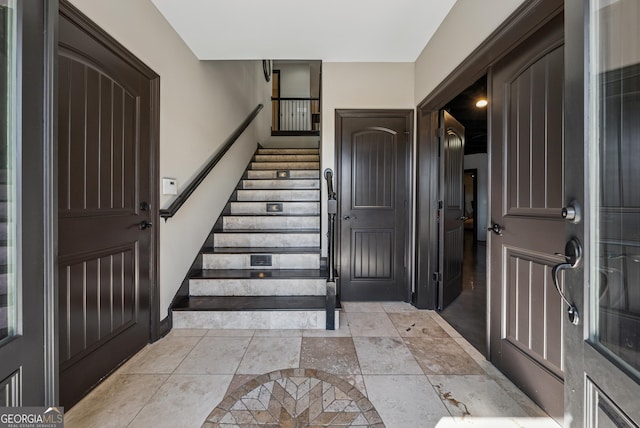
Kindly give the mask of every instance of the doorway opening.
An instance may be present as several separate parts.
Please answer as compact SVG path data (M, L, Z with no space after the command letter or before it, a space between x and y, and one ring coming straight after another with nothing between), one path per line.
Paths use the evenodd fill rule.
M459 296L441 311L441 315L466 339L484 355L488 355L487 316L486 250L488 195L487 105L479 102L487 99L487 76L484 75L448 103L444 108L463 125L465 132L463 190L464 202L463 220L464 224L464 238L462 262L462 290Z
M272 79L272 113L271 136L320 136L321 113L321 76L322 60L275 60L272 64L273 70Z

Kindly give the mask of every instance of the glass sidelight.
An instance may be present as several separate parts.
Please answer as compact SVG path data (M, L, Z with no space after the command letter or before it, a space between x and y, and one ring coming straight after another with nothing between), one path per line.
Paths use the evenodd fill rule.
M17 13L16 6L17 0L0 0L0 340L15 335L17 328L17 315L16 311L18 290L17 271L17 203L16 156L18 121L17 42Z
M591 3L590 62L590 107L589 152L590 188L595 190L589 205L591 247L589 276L591 307L590 338L594 346L625 370L640 375L640 105L640 26L640 3L636 0L595 0Z

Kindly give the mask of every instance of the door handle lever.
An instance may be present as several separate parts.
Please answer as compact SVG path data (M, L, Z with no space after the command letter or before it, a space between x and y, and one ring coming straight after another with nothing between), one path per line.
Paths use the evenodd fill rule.
M499 224L495 223L490 227L489 226L488 231L491 231L497 235L501 236L503 231L503 229Z
M145 220L139 223L138 226L140 230L145 230L151 227L152 227L153 223Z
M556 254L564 257L566 262L555 265L552 269L552 277L555 287L564 303L568 306L567 311L568 317L570 322L575 325L578 325L580 320L579 312L575 304L568 300L565 294L561 289L559 283L559 273L564 270L570 269L574 269L580 266L582 261L582 245L576 238L572 238L566 245L564 254Z

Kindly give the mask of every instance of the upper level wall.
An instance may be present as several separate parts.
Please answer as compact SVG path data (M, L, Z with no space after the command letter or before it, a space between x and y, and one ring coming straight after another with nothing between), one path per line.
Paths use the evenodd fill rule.
M335 169L335 109L414 109L414 63L339 63L323 62L322 67L322 149L321 162L322 170L329 168ZM323 206L322 220L325 231L327 221L326 206ZM326 186L323 181L322 192L322 201L326 200ZM326 237L323 233L322 238L323 253L326 253Z
M311 76L310 65L302 63L281 63L276 65L280 72L280 96L283 98L307 98L311 96ZM275 64L273 68L277 68Z
M494 31L499 27L501 23L519 7L526 0L492 0L488 1L468 0L458 0L417 59L415 65L415 105L419 104L428 95Z
M159 275L160 297L160 317L164 317L171 301L201 246L238 181L256 147L256 142L268 139L271 119L270 84L264 80L261 61L199 61L149 0L70 0L74 5L160 75L160 166L159 177L176 177L180 188L184 187L204 163L257 105L261 102L266 106L254 123L244 134L174 218L160 224L160 258ZM161 208L168 206L172 196L161 196L160 202Z

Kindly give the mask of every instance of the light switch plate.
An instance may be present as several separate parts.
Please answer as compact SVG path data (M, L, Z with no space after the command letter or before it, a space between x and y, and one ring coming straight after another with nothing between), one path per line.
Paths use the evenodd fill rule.
M162 181L162 191L163 195L177 195L178 191L177 180L173 178L163 178Z

